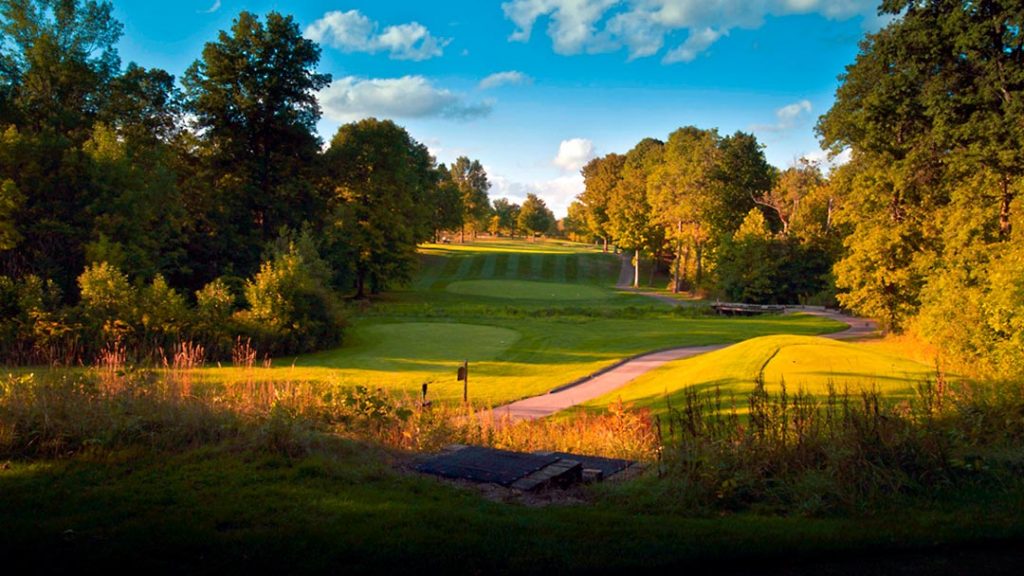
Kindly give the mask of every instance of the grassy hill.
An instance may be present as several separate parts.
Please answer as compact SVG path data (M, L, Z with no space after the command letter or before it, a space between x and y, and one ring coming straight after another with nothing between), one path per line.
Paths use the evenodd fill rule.
M683 360L668 363L638 378L626 386L588 403L588 407L603 407L618 400L650 409L657 413L664 412L670 404L680 406L687 391L709 392L717 390L739 407L743 407L757 377L762 373L769 393L780 392L783 382L790 393L800 391L820 396L827 396L830 386L840 393L858 393L863 390L877 391L888 397L913 396L915 386L934 376L934 367L886 352L865 344L843 342L818 337L778 335L757 337L720 350Z

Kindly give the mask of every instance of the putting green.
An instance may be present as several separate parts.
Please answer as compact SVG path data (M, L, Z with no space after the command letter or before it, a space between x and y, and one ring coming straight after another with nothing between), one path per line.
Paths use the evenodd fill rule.
M425 369L437 365L444 365L463 360L475 361L494 360L522 337L519 332L511 329L480 325L456 323L410 322L372 325L357 328L353 336L353 345L339 350L328 351L303 356L297 361L297 365L317 365L321 366L389 370Z
M612 296L613 292L596 286L515 280L470 280L454 282L447 286L446 290L453 293L462 295L524 300L559 300L563 301L582 300L597 300L606 299Z

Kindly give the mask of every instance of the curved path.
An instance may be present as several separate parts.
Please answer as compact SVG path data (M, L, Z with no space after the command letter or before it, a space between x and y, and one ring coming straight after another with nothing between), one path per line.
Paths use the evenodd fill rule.
M707 352L724 348L735 343L701 346L689 346L653 352L630 358L576 382L554 390L547 394L532 397L494 408L492 413L501 418L507 417L514 421L518 420L541 418L601 396L627 384L641 375L668 362L691 357ZM800 312L828 318L847 324L848 328L842 331L821 336L834 339L862 339L874 335L876 331L875 323L870 320L851 317L823 307L793 306L786 309L790 312ZM668 299L678 305L682 303L663 295L636 291L637 293L663 300ZM626 261L623 268L629 267Z

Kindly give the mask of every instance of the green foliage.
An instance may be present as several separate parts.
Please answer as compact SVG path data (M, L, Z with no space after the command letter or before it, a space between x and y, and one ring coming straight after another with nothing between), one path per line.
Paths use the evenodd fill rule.
M529 193L518 213L517 220L518 228L530 234L545 234L549 232L555 224L555 219L553 213L547 207L543 200L533 193Z
M15 215L25 200L15 184L12 180L7 179L0 182L0 251L14 249L23 238L19 232L16 224Z
M613 240L610 218L608 211L611 200L622 176L622 172L626 158L622 155L612 153L602 157L592 159L585 165L581 171L584 178L585 187L584 192L580 194L579 199L583 206L586 217L586 223L589 229L594 235L603 240L605 249L609 242Z
M221 264L234 263L236 273L247 274L257 269L262 243L272 240L282 226L298 229L303 221L311 220L324 207L312 183L310 171L319 149L320 142L313 132L321 113L315 93L329 83L330 76L314 72L320 56L319 46L304 37L293 18L271 11L263 20L243 10L233 22L230 32L221 32L216 42L206 43L201 57L187 70L183 78L188 110L195 115L205 153L199 156L206 171L196 183L204 193L215 189L217 207L213 210L214 256Z
M829 289L831 280L829 274L832 262L829 256L813 245L805 244L790 236L773 236L761 211L755 207L749 213L733 237L725 239L719 249L717 270L719 286L726 298L732 301L765 304L792 304L803 303Z
M429 154L424 146L412 139L404 129L387 120L368 119L340 127L325 155L329 185L334 195L335 215L331 235L346 246L354 268L356 297L363 298L368 290L379 293L390 285L408 282L415 268L415 251L417 243L426 240L433 232L424 202L436 183Z
M163 276L157 275L148 286L143 287L138 293L138 318L146 338L158 342L168 349L179 342L187 331L192 321L191 311L184 298L168 285Z
M118 268L105 262L100 262L88 266L78 278L81 300L80 305L84 315L110 339L117 339L123 336L125 331L130 330L135 316L137 292L128 279Z
M467 157L461 156L450 166L450 174L452 179L457 185L461 193L463 209L463 225L468 224L474 233L485 228L491 211L488 193L491 185L487 178L487 174L479 160L471 160Z
M332 292L317 275L315 262L307 262L296 245L291 245L289 250L262 264L260 270L245 286L245 298L250 308L237 314L239 321L254 338L258 349L274 355L308 351L335 344L340 341L344 318ZM223 305L223 288L219 286L211 296L218 301L218 307Z
M506 198L500 198L493 201L492 208L494 215L497 219L498 229L514 237L519 229L518 220L521 209L519 205L511 202Z

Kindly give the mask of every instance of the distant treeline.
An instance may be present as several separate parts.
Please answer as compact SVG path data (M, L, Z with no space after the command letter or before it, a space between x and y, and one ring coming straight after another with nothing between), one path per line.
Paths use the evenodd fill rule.
M1024 372L1024 227L1020 195L1024 165L1024 20L1015 2L950 2L901 0L882 3L881 11L894 21L862 40L860 54L841 77L834 106L819 121L816 132L832 155L849 154L850 160L824 177L813 165L804 164L779 172L766 165L754 137L740 133L722 138L716 132L688 127L672 133L667 142L645 139L624 156L613 154L592 161L584 170L586 190L571 208L567 230L656 256L672 253L677 287L696 287L727 298L755 302L829 302L832 292L843 307L879 320L892 332L912 331L934 343L957 371L997 377L1017 377Z
M343 322L339 297L362 297L408 281L415 268L415 246L445 231L544 232L554 228L552 213L534 196L521 207L502 199L491 206L487 176L480 162L463 157L449 166L438 164L425 147L392 121L371 119L342 126L325 148L313 129L322 115L315 95L331 78L316 71L321 48L303 36L292 17L271 12L262 19L244 11L210 43L178 83L167 71L120 62L115 46L123 32L108 1L0 0L0 362L31 362L73 358L89 361L110 341L146 351L194 338L213 355L226 356L235 337L251 338L267 353L298 352L337 343Z

